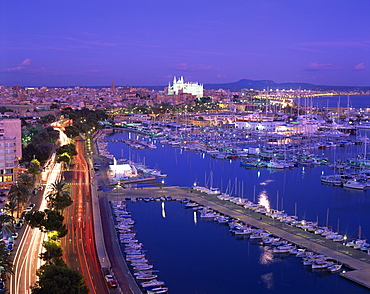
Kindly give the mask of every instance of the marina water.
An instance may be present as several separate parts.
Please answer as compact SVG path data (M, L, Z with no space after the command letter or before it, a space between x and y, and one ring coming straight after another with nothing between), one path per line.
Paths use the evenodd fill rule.
M144 202L128 203L128 208L136 222L134 226L138 240L143 244L146 251L146 256L158 271L158 279L165 281L170 293L181 294L198 294L293 293L307 294L318 293L368 293L368 290L341 278L338 273L332 275L325 270L313 270L309 267L303 266L300 258L286 254L273 254L271 248L243 238L237 238L230 233L228 226L217 224L211 220L200 219L199 215L191 209L186 209L184 204L176 201L153 202Z
M266 247L243 240L238 240L228 232L228 228L203 220L194 222L193 211L184 209L183 204L176 202L166 202L165 207L166 216L164 219L160 202L138 203L128 205L134 219L138 237L148 251L147 255L159 272L159 278L165 281L172 293L297 293L299 287L299 293L367 293L367 290L342 278L337 274L329 274L325 271L315 272L303 266L300 259L290 256L276 256ZM165 184L190 187L196 184L216 187L256 202L283 210L287 213L309 221L318 221L321 226L327 225L347 236L348 240L357 238L360 230L362 238L370 236L370 191L359 191L321 184L320 176L335 173L328 166L306 167L297 167L281 171L262 169L245 169L241 167L238 160L219 160L202 153L197 153L154 142L156 149L134 149L121 142L108 144L108 151L118 158L124 157L136 162L140 162L152 168L157 168L169 176L164 179ZM352 146L330 148L325 150L311 150L312 153L333 158L347 159L361 151L362 146ZM110 140L141 137L137 133L119 132L109 136ZM153 185L162 185L159 181Z

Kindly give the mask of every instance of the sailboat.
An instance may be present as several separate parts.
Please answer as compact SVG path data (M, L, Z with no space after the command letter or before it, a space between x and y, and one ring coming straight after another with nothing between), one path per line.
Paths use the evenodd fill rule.
M321 178L321 182L337 186L341 186L344 180L345 180L345 176L340 174L336 174L336 149L334 149L334 174L332 175L322 175Z

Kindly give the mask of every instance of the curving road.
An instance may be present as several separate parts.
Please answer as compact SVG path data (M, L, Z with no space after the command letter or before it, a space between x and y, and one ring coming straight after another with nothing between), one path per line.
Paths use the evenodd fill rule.
M24 225L20 232L20 239L15 241L15 252L13 261L14 269L14 275L10 276L8 287L10 294L30 294L31 290L30 288L36 281L36 270L42 265L42 261L39 258L39 254L44 250L42 246L43 241L46 240L46 234L41 232L39 229L33 229L27 225ZM48 165L48 170L44 172L43 176L46 180L46 187L48 187L60 177L61 171L61 165L58 163L54 163L52 158ZM48 188L42 192L42 198L39 210L44 210L46 207L46 202L45 197L49 192Z
M65 220L68 230L68 234L62 241L66 261L69 267L77 270L85 277L87 285L91 293L100 294L109 293L102 274L96 251L93 224L93 218L90 185L89 168L84 156L84 143L80 140L76 140L76 149L78 154L74 159L74 167L72 172L71 185L71 196L74 202L65 212Z

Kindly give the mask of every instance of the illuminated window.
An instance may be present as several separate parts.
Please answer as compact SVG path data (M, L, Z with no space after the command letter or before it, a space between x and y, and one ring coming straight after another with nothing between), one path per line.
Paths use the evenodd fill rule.
M13 176L4 176L4 180L5 182L10 181L11 181L13 180Z

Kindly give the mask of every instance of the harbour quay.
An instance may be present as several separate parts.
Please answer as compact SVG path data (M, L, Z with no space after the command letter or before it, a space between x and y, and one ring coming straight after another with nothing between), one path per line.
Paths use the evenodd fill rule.
M187 199L206 207L210 207L220 213L241 221L254 227L266 230L272 234L300 247L327 256L341 264L350 270L343 270L339 275L362 286L370 289L370 255L348 246L341 242L336 242L298 227L283 223L277 220L249 209L247 209L229 201L219 199L214 195L199 192L189 187L167 186L161 187L151 187L127 189L118 189L106 192L108 199L120 199L124 198L127 200L141 198L157 198L169 196L174 200L180 200Z

